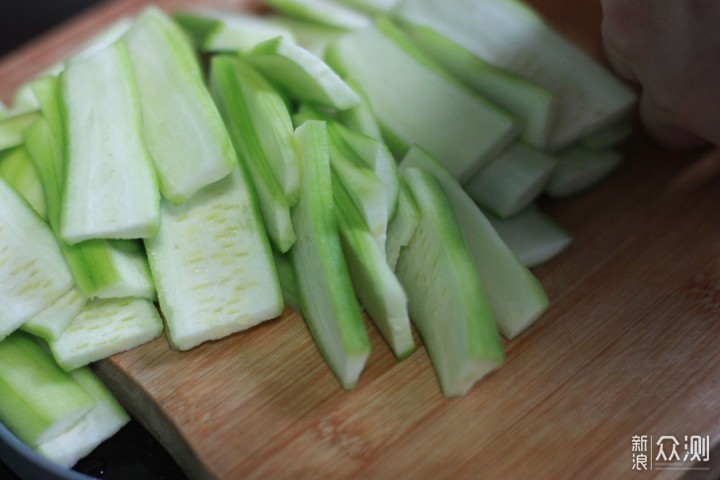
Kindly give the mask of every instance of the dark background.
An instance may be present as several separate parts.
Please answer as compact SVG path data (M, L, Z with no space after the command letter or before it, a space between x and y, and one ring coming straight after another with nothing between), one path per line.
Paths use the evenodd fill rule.
M138 423L133 421L114 437L79 463L76 469L85 473L108 480L177 480L185 478L164 450ZM0 58L77 14L106 0L0 0ZM0 461L0 480L12 480L19 479Z
M0 56L4 55L74 15L94 5L103 3L99 0L1 0L0 5Z

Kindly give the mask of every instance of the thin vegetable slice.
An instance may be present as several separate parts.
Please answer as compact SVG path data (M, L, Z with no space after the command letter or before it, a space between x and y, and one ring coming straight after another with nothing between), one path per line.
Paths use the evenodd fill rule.
M29 112L7 117L7 118L0 120L0 151L20 146L23 138L22 133L34 120L38 116L36 111Z
M522 265L502 240L479 208L454 179L440 164L425 151L418 147L413 147L400 164L401 170L414 167L424 169L436 177L442 186L456 216L464 238L470 249L475 266L479 272L499 329L506 338L511 339L520 334L544 313L550 303L541 284L526 267Z
M515 142L493 160L482 170L468 182L464 186L465 190L478 204L502 218L507 218L523 210L540 195L551 176L558 162L553 156L520 142Z
M564 229L543 213L536 207L531 206L510 218L501 219L489 213L486 216L502 239L522 264L529 268L541 265L561 253L572 241L572 236Z
M409 168L403 171L403 175L418 205L421 216L418 227L409 244L402 250L397 266L396 272L408 296L410 315L422 338L430 357L444 396L462 396L479 380L502 363L504 359L503 347L483 285L459 227L458 221L442 188L432 175L420 169Z
M341 38L329 48L326 59L343 77L352 78L364 94L380 124L389 147L397 157L402 157L412 144L420 144L443 162L447 169L462 181L467 180L517 136L519 127L509 115L465 88L425 57L404 35L400 30L388 21L378 21L375 27L352 33ZM378 71L384 72L382 76L377 75Z
M365 223L363 218L341 182L333 174L333 189L338 227L345 257L351 276L355 291L370 317L397 358L403 359L410 355L415 348L408 312L407 298L400 283L387 262L384 251L378 244Z
M331 0L263 0L264 3L270 6L280 13L289 17L317 23L321 25L348 30L352 30L364 28L371 24L371 18L355 10L336 3Z
M293 223L298 235L297 241L290 253L298 281L302 312L317 346L344 389L349 390L355 387L369 355L370 345L344 257L338 234L334 207L326 125L319 121L307 121L296 129L296 138L303 171L303 182L301 200L292 213Z
M305 49L282 37L278 37L260 44L248 52L245 59L269 79L282 87L298 100L340 110L344 110L352 107L359 103L359 97L325 62Z
M59 337L49 342L53 357L64 370L69 371L133 348L157 338L163 331L162 321L153 303L145 299L96 299L86 305Z
M284 301L286 305L292 309L297 313L302 315L302 311L300 305L300 297L297 276L288 253L281 253L273 249L273 254Z
M237 11L227 11L198 7L183 11L175 15L175 19L183 28L189 32L201 50L208 52L229 52L246 51L258 44L276 37L282 36L294 42L294 36L292 30L282 23L279 18L268 15L263 16Z
M323 25L293 18L277 14L272 14L262 18L267 18L275 24L279 25L288 29L293 34L290 36L284 36L288 39L294 38L297 44L318 57L322 59L328 46L340 36L346 32L342 29Z
M55 437L72 426L92 409L95 403L92 397L67 373L60 369L51 356L29 335L23 332L17 332L0 342L0 420L21 440L32 447Z
M47 212L47 207L40 177L25 148L21 146L0 154L0 176L33 207L40 217L46 218Z
M173 348L187 350L203 342L220 338L278 316L283 311L283 299L270 247L246 173L237 167L230 176L204 189L182 205L176 206L163 201L161 212L161 225L157 235L145 243L167 328L167 337Z
M376 15L389 12L398 4L400 0L335 0L340 3L344 3L351 7L370 14Z
M25 321L51 305L72 287L73 279L61 254L58 244L48 226L37 214L4 180L0 179L0 269L0 340L16 329Z
M47 308L32 317L22 324L21 329L46 340L50 341L58 337L66 329L87 303L88 299L76 288L71 288L68 292Z
M400 177L400 184L399 197L396 215L393 218L388 227L386 247L387 261L389 265L394 271L402 249L409 243L420 221L420 213L417 205L405 181Z
M542 149L547 146L556 110L556 102L553 93L537 84L506 70L491 65L443 35L429 28L406 22L402 27L422 50L435 61L482 96L493 102L516 117L522 128L521 139L534 147Z
M387 233L388 217L387 197L384 185L370 168L349 149L335 135L329 133L329 151L330 161L333 173L334 183L339 182L343 187L345 193L351 200L363 219L363 223L369 230L379 248L384 254Z
M79 460L89 454L104 441L111 437L130 421L130 417L108 389L89 367L84 367L71 372L72 377L95 401L95 406L74 425L59 435L38 445L35 450L45 457L64 467L70 468Z
M269 83L251 67L236 58L228 56L216 56L211 62L211 88L224 118L241 162L249 171L260 202L260 209L270 238L278 251L287 252L296 239L290 218L289 208L298 201L300 186L300 171L297 158L291 141L292 121L285 105Z
M633 121L628 117L620 120L605 127L595 131L586 136L581 139L581 145L592 150L607 150L616 147L625 140L633 133L634 127Z
M337 117L340 122L349 129L366 135L380 142L384 142L380 126L367 100L358 85L351 78L346 78L346 82L358 95L360 99L358 104L346 110L337 113Z
M577 194L593 186L611 174L622 163L622 155L617 151L611 149L605 150L592 150L581 145L574 145L558 153L559 161L545 188L546 195L556 198L566 197Z
M392 14L403 21L430 28L442 34L489 63L528 79L548 89L556 96L557 110L548 145L551 150L563 148L586 134L611 123L628 113L636 101L636 94L581 49L557 33L526 3L518 0L457 0L451 3L432 0L404 0Z
M69 244L93 238L146 238L156 233L159 216L159 190L151 159L143 141L141 111L131 64L124 43L116 43L87 59L70 62L60 78L67 139L67 156L65 185L62 207L61 237Z
M124 38L134 70L140 99L144 137L158 176L160 190L164 197L174 203L182 203L202 188L225 177L236 165L235 152L222 119L205 84L196 56L187 38L177 25L156 8L148 8L140 17Z
M155 288L144 253L135 241L127 240L111 240L93 239L70 245L59 238L58 243L78 289L88 298L96 298L141 297L151 299L156 299ZM61 215L63 175L63 158L60 146L48 120L41 116L24 133L26 147L39 174L48 208L48 223L58 238L61 230ZM47 97L47 109L51 109L52 98ZM46 111L45 101L41 100L43 111ZM53 76L47 79L57 81Z
M372 169L384 187L387 206L387 218L392 219L397 208L399 184L399 175L396 161L384 143L370 136L347 129L336 122L331 122L328 127L333 144L344 151L349 155L355 156Z

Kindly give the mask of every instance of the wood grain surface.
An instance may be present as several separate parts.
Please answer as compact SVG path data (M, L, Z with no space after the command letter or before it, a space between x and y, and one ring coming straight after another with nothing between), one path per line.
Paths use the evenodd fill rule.
M507 346L507 363L461 399L443 399L423 347L399 364L371 326L372 354L358 387L351 393L343 392L313 345L303 320L288 310L282 317L246 332L180 354L171 350L163 338L100 363L97 368L132 413L158 437L190 475L199 478L519 478L717 478L720 473L720 360L720 158L707 152L669 153L638 134L625 145L626 162L611 178L585 194L561 201L542 201L543 209L574 235L574 242L562 256L535 270L551 298L551 308L537 324ZM116 0L101 6L0 61L0 98L8 102L16 87L60 58L114 18L139 11L145 0ZM708 470L632 472L632 436L709 435L712 446L709 462L694 465ZM535 4L554 25L593 55L600 56L600 10L596 1L535 0ZM169 11L189 3L164 0L155 2ZM240 1L196 2L238 8Z

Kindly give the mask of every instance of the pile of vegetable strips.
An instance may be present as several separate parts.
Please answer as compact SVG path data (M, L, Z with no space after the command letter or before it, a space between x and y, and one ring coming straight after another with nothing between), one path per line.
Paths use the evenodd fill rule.
M561 197L576 194L608 175L621 162L615 146L630 133L635 94L586 54L559 35L529 7L515 0L266 0L271 11L261 14L200 9L176 12L174 18L151 6L136 18L120 20L61 63L19 89L12 107L0 110L0 370L0 420L39 453L69 467L129 420L124 411L87 365L164 335L173 349L187 350L281 316L286 304L302 315L318 348L344 389L354 389L367 361L370 345L361 314L364 309L399 361L416 349L411 324L420 332L444 396L460 396L504 361L501 335L510 340L523 332L548 309L548 298L530 269L559 254L571 241L569 234L539 210L535 201L543 195Z

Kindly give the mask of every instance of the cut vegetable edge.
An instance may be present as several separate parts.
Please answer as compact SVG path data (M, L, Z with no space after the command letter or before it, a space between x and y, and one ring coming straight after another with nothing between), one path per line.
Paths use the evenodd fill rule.
M303 315L318 348L344 389L350 390L355 387L369 355L370 346L341 247L334 216L331 177L328 153L326 126L322 121L307 121L296 129L295 136L303 170L303 187L300 202L293 210L293 222L299 238L291 251L291 258L297 275Z
M414 146L400 164L401 171L413 167L423 168L437 178L446 194L457 218L465 240L468 244L475 265L481 276L500 331L506 338L511 339L519 335L537 320L548 308L549 300L540 282L515 256L500 237L478 207L457 182L433 157L419 147Z
M158 292L159 303L165 319L167 339L172 347L178 350L187 350L207 341L219 339L279 316L284 308L283 298L269 241L247 175L237 167L229 177L207 187L181 206L175 206L163 201L161 209L161 224L157 236L144 242Z
M415 350L415 345L408 315L407 298L401 284L388 264L385 254L385 249L379 247L342 183L333 174L333 190L337 221L345 259L347 263L355 291L370 317L397 358L401 360L408 357Z
M407 168L401 172L418 205L420 213L420 222L410 242L401 252L396 272L408 296L408 304L411 318L423 339L444 395L455 396L465 395L473 385L500 365L504 359L504 350L483 285L448 200L438 181L429 173L417 168Z
M39 444L35 449L40 455L51 460L59 465L69 468L76 464L78 460L88 455L103 442L115 434L130 421L130 417L107 388L87 366L73 371L70 375L95 401L95 406L75 424L57 436Z

